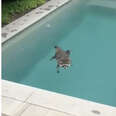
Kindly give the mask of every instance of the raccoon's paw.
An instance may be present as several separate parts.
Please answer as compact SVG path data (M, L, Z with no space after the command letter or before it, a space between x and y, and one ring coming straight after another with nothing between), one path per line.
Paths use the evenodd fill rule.
M57 73L60 73L59 69L58 71L57 69Z
M52 58L48 59L51 61L52 61Z

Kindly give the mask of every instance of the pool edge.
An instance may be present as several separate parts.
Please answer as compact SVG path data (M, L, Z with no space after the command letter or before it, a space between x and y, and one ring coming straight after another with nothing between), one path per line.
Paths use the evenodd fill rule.
M99 114L101 116L115 116L116 114L116 108L111 106L101 104L82 99L69 96L58 93L53 92L45 90L32 87L16 83L10 81L2 80L2 106L3 106L2 110L2 114L4 114L8 116L18 116L19 114L22 116L27 116L23 114L27 113L32 112L27 108L33 107L37 107L36 110L42 109L42 111L55 112L63 114L63 116L85 116L83 115L90 116L95 116ZM46 114L45 116L47 116Z

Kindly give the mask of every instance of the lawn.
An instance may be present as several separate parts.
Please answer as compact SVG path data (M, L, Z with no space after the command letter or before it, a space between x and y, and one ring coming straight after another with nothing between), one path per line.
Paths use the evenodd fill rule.
M2 4L2 26L7 24L11 22L17 18L24 15L24 14L37 7L45 3L47 0L5 0L7 1L3 1Z

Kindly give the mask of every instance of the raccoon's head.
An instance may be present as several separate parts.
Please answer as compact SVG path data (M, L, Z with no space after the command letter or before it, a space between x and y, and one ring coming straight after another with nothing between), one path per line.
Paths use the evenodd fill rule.
M65 69L69 67L70 66L72 65L69 64L64 64L61 66Z
M65 59L63 60L59 60L58 62L59 66L65 68L65 69L69 67L70 65L71 67L70 60L71 59Z

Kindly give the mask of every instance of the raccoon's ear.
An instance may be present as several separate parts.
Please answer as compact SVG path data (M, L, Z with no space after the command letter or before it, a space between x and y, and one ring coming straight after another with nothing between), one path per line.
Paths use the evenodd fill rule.
M54 46L54 48L58 48L58 46Z
M67 50L66 52L69 56L71 52L70 51L70 50Z

